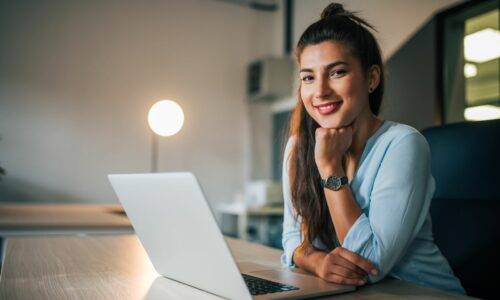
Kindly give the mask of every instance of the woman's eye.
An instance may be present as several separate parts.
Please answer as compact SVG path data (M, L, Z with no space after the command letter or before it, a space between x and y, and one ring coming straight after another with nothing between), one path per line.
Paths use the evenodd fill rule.
M302 81L307 81L305 82L313 80L313 77L309 75L306 75L302 77Z
M346 72L345 70L337 70L330 73L331 78L332 77L339 77L343 76Z

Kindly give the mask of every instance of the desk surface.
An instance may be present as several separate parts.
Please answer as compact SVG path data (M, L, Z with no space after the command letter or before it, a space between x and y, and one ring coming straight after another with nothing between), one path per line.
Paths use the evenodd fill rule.
M37 205L19 204L2 204L0 207L0 236L21 235L25 234L76 233L113 232L133 232L131 225L122 208L120 205L95 205L73 204L41 204Z
M0 281L0 299L143 299L220 299L215 296L162 277L156 273L136 235L120 235L118 236L55 237L18 237L8 239L3 268ZM458 299L457 295L448 294L437 290L393 279L386 279L380 283L363 287L355 292L335 296L331 299L397 299L401 298ZM267 247L239 240L227 238L230 247L238 262L251 261L270 266L279 266L281 251Z

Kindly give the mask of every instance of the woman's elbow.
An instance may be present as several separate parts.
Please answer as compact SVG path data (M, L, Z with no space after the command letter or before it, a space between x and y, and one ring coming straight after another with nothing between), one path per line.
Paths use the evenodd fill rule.
M377 275L370 274L368 278L368 282L371 283L376 283L380 281L386 277L391 271L394 266L393 257L393 255L387 254L381 254L383 255L378 255L378 257L374 258L372 262L376 267L378 271Z
M380 281L386 277L388 273L386 272L380 271L379 270L378 275L369 275L368 278L368 283L374 284Z

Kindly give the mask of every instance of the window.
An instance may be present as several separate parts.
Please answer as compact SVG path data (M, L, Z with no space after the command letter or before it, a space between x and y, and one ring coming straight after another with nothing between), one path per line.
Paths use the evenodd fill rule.
M292 113L291 109L287 111L275 112L272 118L273 134L272 132L273 138L272 136L273 143L272 148L273 154L272 162L273 180L281 181L282 177L282 167L284 151L284 147L286 144L288 136L289 122Z
M443 79L444 119L445 123L459 122L464 120L475 121L494 119L500 118L499 72L500 50L499 12L496 1L482 1L478 3L473 3L458 10L452 11L444 16L443 25Z

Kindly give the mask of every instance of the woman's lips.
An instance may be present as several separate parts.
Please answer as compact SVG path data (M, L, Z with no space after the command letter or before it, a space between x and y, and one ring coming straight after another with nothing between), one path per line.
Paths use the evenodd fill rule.
M328 115L333 113L337 111L340 107L342 105L342 101L338 101L336 102L332 102L320 105L315 107L321 115Z

